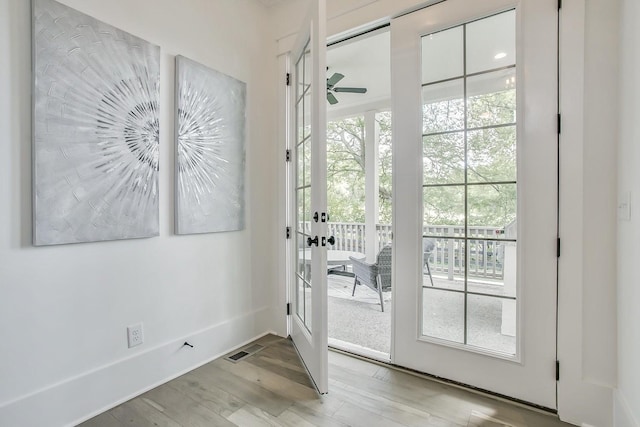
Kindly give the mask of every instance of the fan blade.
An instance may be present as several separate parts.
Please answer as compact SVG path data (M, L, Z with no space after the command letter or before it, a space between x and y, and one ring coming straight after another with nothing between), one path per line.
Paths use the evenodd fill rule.
M327 85L330 89L331 88L345 77L343 75L339 73L334 73L331 77L327 79Z
M342 87L339 87L331 89L335 92L355 93L363 94L367 92L367 88L362 88Z
M331 93L329 92L327 92L327 99L330 104L333 105L337 104L338 102L337 98Z

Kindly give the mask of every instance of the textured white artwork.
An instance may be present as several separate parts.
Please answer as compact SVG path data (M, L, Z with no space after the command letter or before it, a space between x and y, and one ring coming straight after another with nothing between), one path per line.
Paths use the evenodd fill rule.
M158 236L158 187L159 103L159 48L145 41L52 0L33 0L33 70L34 80L33 143L34 245L45 245Z
M176 64L176 234L186 234L240 230L244 228L245 204L244 198L245 126L246 84L182 56L177 56Z

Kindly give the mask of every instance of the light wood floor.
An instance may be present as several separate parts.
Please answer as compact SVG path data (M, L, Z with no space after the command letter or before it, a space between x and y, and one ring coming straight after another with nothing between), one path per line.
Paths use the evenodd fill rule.
M255 341L266 348L236 363L222 359L218 359L104 413L82 424L83 427L150 426L361 426L369 427L420 426L434 427L465 426L515 426L540 427L569 426L553 416L540 413L447 385L333 352L329 353L330 372L329 393L321 397L316 393L290 341L270 335Z

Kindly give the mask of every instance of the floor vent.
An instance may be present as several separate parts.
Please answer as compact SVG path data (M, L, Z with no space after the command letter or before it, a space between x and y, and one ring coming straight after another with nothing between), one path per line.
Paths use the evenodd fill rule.
M256 353L264 348L262 345L255 344L240 350L230 355L225 357L225 359L231 362L236 363L242 360L247 357Z

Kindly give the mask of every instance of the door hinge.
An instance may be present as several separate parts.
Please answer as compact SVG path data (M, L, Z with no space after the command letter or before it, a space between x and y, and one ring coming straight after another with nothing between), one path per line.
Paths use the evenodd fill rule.
M286 239L290 239L291 237L291 227L287 226L286 229Z
M559 236L557 239L557 257L560 257L561 251L561 242Z
M286 306L286 314L289 315L291 314L291 303L287 303Z
M290 86L290 73L286 73L286 86Z
M559 381L560 377L560 363L557 359L556 364L556 381Z
M557 117L557 133L560 134L561 134L561 130L562 124L561 114L558 114Z
M286 162L290 162L291 160L291 151L290 149L286 149L286 151L285 158Z

